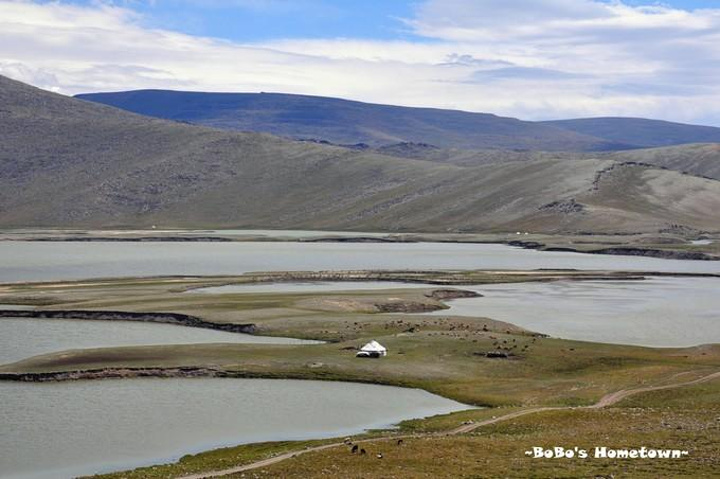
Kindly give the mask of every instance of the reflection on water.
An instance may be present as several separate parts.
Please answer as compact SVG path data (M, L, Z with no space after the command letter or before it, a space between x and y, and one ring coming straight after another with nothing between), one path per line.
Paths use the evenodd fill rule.
M177 459L182 454L228 445L266 441L337 437L360 432L367 428L387 427L402 420L468 409L465 405L419 390L335 382L275 380L197 379L137 379L36 384L0 383L0 454L1 476L6 479L62 479L78 475L123 469Z
M654 278L644 281L606 281L511 284L464 287L481 293L485 297L452 300L448 303L452 308L434 314L444 315L453 314L471 316L483 316L512 323L531 330L565 338L600 342L662 347L679 347L720 342L720 278Z

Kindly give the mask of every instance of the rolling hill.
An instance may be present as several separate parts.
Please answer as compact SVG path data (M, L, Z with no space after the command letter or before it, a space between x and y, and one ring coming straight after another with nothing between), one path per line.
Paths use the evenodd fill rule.
M568 150L587 151L621 149L615 143L561 128L487 114L426 108L414 108L364 103L333 98L271 93L211 93L156 90L142 90L112 93L82 94L76 98L100 103L140 114L229 130L264 132L295 139L319 139L338 144L365 143L373 147L401 142L426 142L437 146L468 149L489 148L538 150Z
M720 180L720 144L691 144L668 147L626 150L614 152L561 152L485 149L479 150L466 150L454 148L440 148L429 144L403 142L374 148L368 146L348 145L347 148L402 158L409 158L468 167L473 167L496 164L547 159L583 160L596 159L607 159L625 163L638 163L705 178Z
M170 227L211 227L409 231L509 231L522 230L542 232L653 232L677 225L697 231L720 229L720 182L637 164L625 164L609 159L568 159L546 158L468 166L397 157L315 143L291 141L266 134L231 132L145 117L103 105L66 97L0 77L0 226L5 227Z
M606 118L595 118L564 120L543 122L545 125L558 127L581 134L592 136L611 142L629 145L638 148L648 148L697 143L715 143L720 142L720 128L705 126L684 124L664 121L638 118L630 118L608 117Z
M275 93L214 93L159 90L141 90L109 93L81 94L78 98L112 106L144 115L230 130L264 132L295 139L316 139L338 144L366 144L372 147L380 147L400 143L427 143L441 148L561 151L612 151L700 143L720 142L720 128L637 118L598 118L529 122L482 113L426 108L414 108L364 103L333 98Z

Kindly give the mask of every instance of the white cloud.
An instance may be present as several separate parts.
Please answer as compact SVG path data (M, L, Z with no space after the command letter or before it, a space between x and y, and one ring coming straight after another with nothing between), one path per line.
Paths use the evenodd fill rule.
M42 69L33 68L25 64L14 62L0 62L0 74L26 83L38 86L51 91L60 92L61 88L56 75L49 71Z
M532 119L600 115L648 116L675 120L720 123L720 84L720 9L687 11L662 6L632 7L618 1L566 0L428 0L421 4L406 24L426 41L379 41L347 39L281 39L261 44L242 44L143 27L142 18L128 8L100 2L88 8L60 3L0 0L0 73L43 87L69 93L146 88L166 88L221 91L277 91L342 97L375 102L484 111ZM283 1L238 0L256 8L283 5Z

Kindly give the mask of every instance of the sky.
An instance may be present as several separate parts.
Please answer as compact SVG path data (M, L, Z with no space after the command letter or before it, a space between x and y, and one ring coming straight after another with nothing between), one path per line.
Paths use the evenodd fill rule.
M635 116L720 126L720 0L432 0L0 0L0 74L64 94L151 88L202 91L268 91L330 96L378 103L460 109L535 120L601 116Z

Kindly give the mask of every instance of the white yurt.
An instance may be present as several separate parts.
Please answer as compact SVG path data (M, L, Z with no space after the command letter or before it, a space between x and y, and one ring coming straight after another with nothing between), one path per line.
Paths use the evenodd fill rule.
M387 355L387 348L386 348L376 341L372 340L361 348L359 352L355 355L358 357L379 357Z

